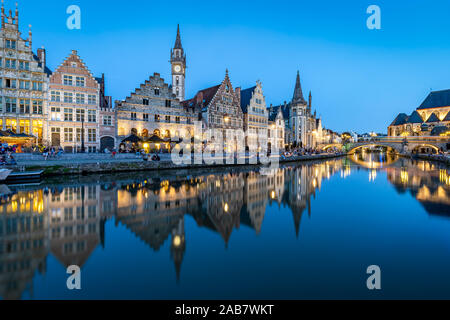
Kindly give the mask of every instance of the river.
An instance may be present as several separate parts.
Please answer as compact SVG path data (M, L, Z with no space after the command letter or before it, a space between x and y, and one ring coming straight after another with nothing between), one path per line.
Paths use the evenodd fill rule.
M241 168L215 170L62 177L45 180L39 186L0 186L0 298L5 299L332 299L450 298L450 170L440 164L399 158L393 155L364 153L332 160L284 165L277 169ZM367 268L372 265L380 266L381 274L381 290L368 290L366 283L368 277ZM70 264L81 267L81 290L68 290L66 283Z

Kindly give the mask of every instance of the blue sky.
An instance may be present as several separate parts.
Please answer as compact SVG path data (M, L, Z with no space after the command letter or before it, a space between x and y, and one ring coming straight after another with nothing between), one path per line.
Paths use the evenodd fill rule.
M322 117L324 126L339 131L349 130L386 132L391 121L400 112L412 112L425 98L431 89L438 90L450 88L449 72L450 66L450 18L450 1L436 0L383 1L379 0L363 1L350 0L344 1L284 1L149 1L63 0L41 1L21 0L19 4L21 31L28 34L28 24L33 24L33 42L34 50L44 45L47 50L49 68L54 69L75 48L95 75L105 74L107 81L107 93L117 100L125 97L155 72L159 72L165 79L170 80L169 52L174 43L177 23L181 25L182 41L188 58L187 97L192 97L198 90L220 83L228 67L233 85L247 88L261 79L268 104L278 104L292 98L295 81L296 71L300 70L305 98L312 90L313 106ZM68 30L66 8L73 4L80 5L82 16L82 30ZM381 7L382 30L368 30L366 9L371 3ZM14 9L13 1L5 0L7 10Z

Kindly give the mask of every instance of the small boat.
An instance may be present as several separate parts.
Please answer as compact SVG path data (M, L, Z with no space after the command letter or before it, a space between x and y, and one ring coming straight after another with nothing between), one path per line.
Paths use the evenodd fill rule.
M5 181L12 172L12 170L6 169L0 169L0 181Z
M43 170L39 171L32 171L14 172L9 174L6 180L7 184L15 184L25 182L41 180L43 172Z

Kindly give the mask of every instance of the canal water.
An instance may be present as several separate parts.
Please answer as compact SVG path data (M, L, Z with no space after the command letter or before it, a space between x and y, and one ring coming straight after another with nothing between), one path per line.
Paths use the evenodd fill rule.
M450 298L450 171L441 165L424 161L413 161L385 154L363 153L339 159L282 166L278 169L236 168L229 170L190 171L54 178L34 186L0 186L0 299L292 299L353 298L370 299L393 298ZM69 265L81 266L81 290L68 290L66 284ZM381 290L372 291L367 288L367 267L378 265L381 271Z

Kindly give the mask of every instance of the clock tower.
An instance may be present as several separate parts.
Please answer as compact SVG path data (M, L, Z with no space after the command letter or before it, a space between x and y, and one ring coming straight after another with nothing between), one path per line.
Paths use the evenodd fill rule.
M171 51L171 57L170 61L172 69L172 86L173 94L175 94L178 100L183 101L185 100L185 85L186 63L186 56L183 48L181 42L180 29L178 24L176 41L174 47Z

